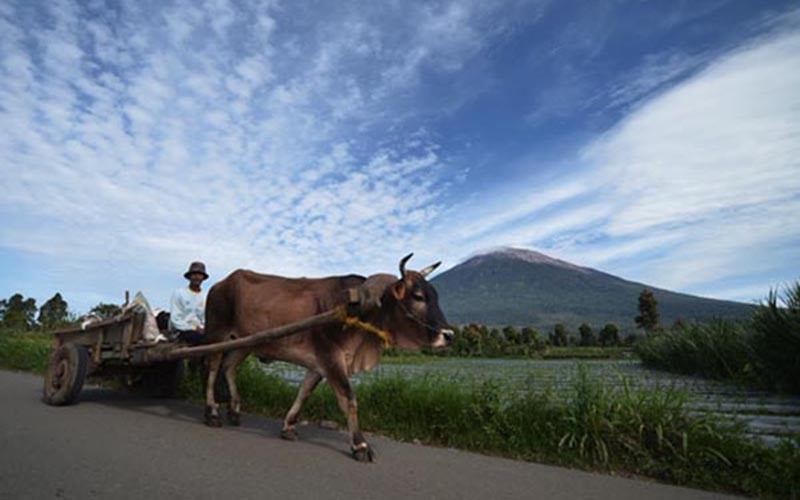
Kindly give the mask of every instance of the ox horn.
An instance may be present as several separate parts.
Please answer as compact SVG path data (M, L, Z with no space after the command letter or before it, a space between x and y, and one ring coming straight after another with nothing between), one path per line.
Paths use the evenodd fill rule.
M401 278L405 278L406 272L405 266L408 261L413 256L413 252L407 255L401 259L399 266L399 267Z
M437 268L441 265L441 261L439 261L420 270L419 272L423 277L427 277L430 274Z

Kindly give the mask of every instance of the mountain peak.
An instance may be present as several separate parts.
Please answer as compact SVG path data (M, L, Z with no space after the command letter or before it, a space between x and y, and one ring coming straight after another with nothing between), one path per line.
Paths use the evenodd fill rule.
M528 263L549 265L585 272L591 271L589 269L558 259L549 256L533 250L513 247L500 247L477 254L466 261L463 265L476 265L491 259L504 259L521 261Z
M749 305L702 298L670 291L623 279L601 271L579 266L528 249L503 247L475 254L466 261L438 275L432 280L439 293L439 303L453 324L479 323L496 326L500 325L533 326L543 332L550 331L556 323L563 323L573 331L584 322L598 328L607 323L614 323L630 333L635 330L634 320L637 310L638 297L644 287L650 288L656 295L663 324L669 324L677 319L704 321L714 318L747 318L753 310Z

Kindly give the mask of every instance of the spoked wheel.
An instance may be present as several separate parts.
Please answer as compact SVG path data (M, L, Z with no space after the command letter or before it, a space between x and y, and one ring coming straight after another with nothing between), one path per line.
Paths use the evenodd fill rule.
M61 346L51 355L45 374L44 381L43 399L46 404L57 406L68 405L75 402L83 386L88 370L88 353L84 347L69 343Z

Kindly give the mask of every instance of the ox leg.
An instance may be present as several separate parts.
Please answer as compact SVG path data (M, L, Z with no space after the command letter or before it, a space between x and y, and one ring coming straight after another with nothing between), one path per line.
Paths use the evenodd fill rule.
M206 425L213 427L221 427L221 422L218 411L219 406L216 402L214 392L215 383L223 357L223 353L215 353L208 356L208 376L206 386L206 396L205 419Z
M230 397L227 417L229 424L235 426L239 426L241 422L241 418L240 414L241 408L241 401L236 381L237 370L240 365L249 354L249 352L244 350L239 350L228 353L224 358L223 365L223 372L229 389Z
M351 437L351 451L353 456L357 461L364 462L370 462L374 460L375 456L360 430L358 420L356 397L348 378L344 371L339 371L338 373L328 376L328 380L335 393L340 408L346 416Z
M281 432L281 438L289 440L295 440L297 436L295 429L296 424L303 406L306 401L310 396L323 377L315 371L311 370L307 370L306 374L296 398L292 406L284 419L283 428Z

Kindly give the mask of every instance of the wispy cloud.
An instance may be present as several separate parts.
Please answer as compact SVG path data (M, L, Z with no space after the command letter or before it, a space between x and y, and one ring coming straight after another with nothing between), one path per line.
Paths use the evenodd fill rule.
M800 29L784 17L781 28L718 57L705 69L689 76L697 61L682 58L655 63L649 61L612 95L620 102L636 102L630 115L598 138L589 142L574 159L578 169L570 169L560 180L517 188L531 199L557 199L580 179L587 188L550 213L538 204L510 203L482 207L482 213L470 215L476 228L468 237L488 248L501 242L526 244L584 264L601 266L629 277L667 287L730 298L750 299L754 297L725 293L761 291L761 295L789 273L800 271L800 178ZM653 98L636 101L666 83ZM487 234L483 228L487 225L498 229ZM517 221L503 227L494 222ZM746 280L748 286L734 284Z
M613 44L605 22L615 9L589 8L579 20L567 19L555 43L536 37L549 29L537 23L559 6L543 0L405 2L320 3L311 10L298 3L178 0L161 3L126 3L112 7L64 1L0 4L0 172L0 251L26 260L31 272L0 284L2 294L31 285L45 295L61 289L86 305L126 288L144 289L159 302L189 259L206 259L216 279L238 266L291 275L393 270L400 255L415 249L424 263L442 258L451 264L478 248L520 243L639 279L705 293L743 289L786 276L785 261L798 262L798 165L800 48L797 12L761 20L766 34L726 53L661 47L621 76L593 84L582 73ZM555 167L537 164L500 187L488 166L475 165L470 146L502 149L527 142L530 130L559 139L549 118L572 120L577 109L581 119L626 115L601 135L590 137ZM534 97L505 99L530 81L529 63L537 57L554 61L559 85L543 85ZM519 136L478 144L506 119L517 119ZM504 161L520 164L520 156L509 155ZM507 83L500 74L522 79Z
M405 19L401 32L379 29L379 12L347 7L298 27L279 5L262 2L235 7L227 2L176 2L164 5L127 4L103 10L67 2L5 4L2 8L0 82L0 159L5 193L0 202L0 246L61 261L53 265L72 268L55 287L76 287L69 282L103 274L111 281L104 289L127 286L132 274L149 273L152 278L131 280L151 287L195 257L208 260L217 277L233 268L247 266L289 274L316 274L335 271L370 271L394 264L402 252L421 244L425 226L442 211L438 201L448 170L435 142L416 126L412 134L399 129L387 136L381 116L402 115L396 97L412 89L426 65L446 74L476 55L493 35L480 27L493 12L478 4L449 2L405 7L390 15Z

